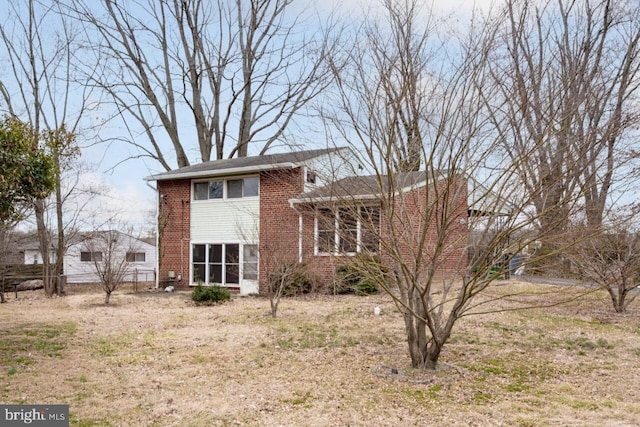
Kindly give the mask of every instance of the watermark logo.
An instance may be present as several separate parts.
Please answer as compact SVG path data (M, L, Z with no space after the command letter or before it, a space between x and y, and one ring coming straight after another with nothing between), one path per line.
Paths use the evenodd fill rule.
M69 405L0 405L0 425L4 427L23 426L28 425L42 427L69 427Z

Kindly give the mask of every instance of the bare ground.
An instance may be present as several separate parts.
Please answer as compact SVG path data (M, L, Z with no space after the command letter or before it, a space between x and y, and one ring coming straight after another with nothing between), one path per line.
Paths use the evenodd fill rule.
M485 314L461 319L442 355L440 369L432 373L410 369L402 321L389 296L321 296L282 300L278 319L268 316L268 299L235 297L230 303L208 307L193 306L188 292L167 293L122 291L112 296L112 304L104 307L100 291L75 288L66 297L46 299L40 290L7 295L9 302L0 306L0 403L70 404L71 425L150 426L212 426L216 425L305 426L329 425L538 426L640 426L640 311L633 306L627 314L616 316L603 293L596 293L555 307ZM487 303L480 308L489 311L517 306L525 297L528 304L544 305L576 296L576 288L508 282L492 288L490 296L518 295ZM379 317L372 312L377 305L383 310Z

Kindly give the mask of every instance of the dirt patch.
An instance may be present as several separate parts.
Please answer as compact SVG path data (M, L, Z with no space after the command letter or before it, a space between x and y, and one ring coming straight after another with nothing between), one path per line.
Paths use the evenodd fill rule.
M461 425L640 425L640 412L635 391L640 388L640 316L634 306L627 315L615 315L607 306L607 295L598 292L576 300L573 288L505 282L491 290L493 303L482 304L486 314L461 319L443 353L439 370L428 372L410 369L402 319L388 296L319 296L282 300L278 319L270 318L268 300L255 297L239 298L218 306L195 307L188 292L163 293L148 289L139 293L127 288L112 296L112 305L103 306L104 295L97 290L71 291L67 297L46 299L41 291L23 292L0 306L0 320L3 326L0 348L0 400L4 403L69 403L73 425L194 426L229 425ZM549 307L519 311L499 311L523 305L513 294ZM374 307L381 307L381 315L374 315Z

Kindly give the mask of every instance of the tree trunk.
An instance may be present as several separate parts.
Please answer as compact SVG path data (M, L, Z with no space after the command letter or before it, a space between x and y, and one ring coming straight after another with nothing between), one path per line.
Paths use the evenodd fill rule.
M50 255L49 251L50 245L50 240L44 217L45 211L45 202L42 198L34 202L34 207L36 218L38 236L43 265L43 283L45 294L49 297L53 296L56 289L51 270Z
M52 271L55 276L56 288L56 292L58 296L64 296L64 284L61 277L63 273L63 263L66 245L66 241L63 218L63 202L61 186L60 167L60 154L56 148L54 154L54 158L58 172L57 183L55 191L56 197L56 208L57 230L57 243L55 251L56 257Z
M431 370L436 370L440 354L444 344L444 342L440 342L433 339L430 344L427 348L427 352L426 357L424 361L424 369Z
M407 302L411 301L410 309L406 310L404 316L412 368L421 369L435 370L438 362L439 356L445 340L441 340L427 339L427 325L425 321L428 315L425 308L424 304L419 296L409 298Z
M440 355L446 340L430 338L432 340L426 340L426 325L419 319L413 318L413 328L408 330L408 338L409 350L411 358L411 366L416 369L434 370L437 368Z
M106 291L108 292L105 292L105 305L109 305L111 292L110 291Z
M623 282L618 284L616 288L608 287L609 292L613 303L614 309L617 313L624 313L626 310L626 297L627 293L626 288L626 283Z

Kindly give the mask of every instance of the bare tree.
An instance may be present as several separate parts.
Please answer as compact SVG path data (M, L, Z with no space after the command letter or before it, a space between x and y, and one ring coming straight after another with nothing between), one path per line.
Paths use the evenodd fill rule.
M135 255L137 248L135 244L136 240L126 234L113 230L106 231L96 231L85 236L84 248L91 258L90 260L99 279L101 286L105 293L105 305L109 304L111 294L119 288L127 279L131 272L131 263L136 260L131 255Z
M292 250L290 245L280 244L276 241L270 241L268 242L261 242L259 249L261 272L265 278L262 292L268 296L270 304L270 312L272 317L276 318L279 305L282 298L298 291L302 292L306 289L298 289L298 286L311 285L311 280L305 265L297 261L296 255Z
M482 313L484 304L491 299L491 284L508 274L510 261L537 238L531 232L550 210L565 207L553 205L538 213L533 207L540 191L524 192L517 174L526 158L507 156L485 101L496 89L488 73L488 61L495 42L496 28L493 20L474 28L465 36L449 37L450 45L442 45L438 27L414 25L429 19L431 11L420 9L418 0L399 2L383 1L385 19L371 16L345 58L334 60L337 91L333 110L325 108L323 112L331 138L347 142L364 156L371 175L338 182L324 199L331 198L338 210L336 227L343 230L347 239L362 235L363 227L378 244L363 247L378 252L386 274L380 274L381 264L358 261L367 257L355 257L359 271L364 271L392 296L404 318L408 347L413 367L434 369L457 321L464 316ZM398 167L397 146L408 138L398 139L398 112L407 110L406 99L423 100L415 104L413 124L420 128L408 134L420 135L419 150L415 153L425 170L419 171ZM377 58L397 58L393 63L410 65L413 60L405 57L432 58L420 67L401 66L391 67ZM367 208L380 209L380 221L371 221ZM469 246L471 233L484 243L482 249ZM392 39L391 35L401 39L382 46L379 41ZM407 96L395 96L406 86ZM535 253L527 262L537 261ZM562 203L576 203L572 198Z
M141 156L153 157L166 171L173 168L173 152L177 167L189 166L188 152L194 149L186 141L196 141L200 161L247 155L250 143L262 154L277 141L287 136L286 131L309 102L325 89L329 79L324 59L333 46L328 32L309 32L303 15L292 15L291 0L246 1L162 0L129 2L125 4L111 0L103 1L99 7L93 2L69 1L70 10L85 24L89 46L96 54L96 62L102 73L91 79L93 85L106 92L126 125L132 119L138 123L147 142L141 142L133 125L128 142L140 150ZM162 140L170 140L170 149L163 144Z
M637 293L631 293L640 286L640 234L630 220L612 223L609 227L590 232L588 227L579 228L576 232L589 237L581 239L569 253L574 269L581 279L593 283L606 290L610 296L615 312L623 313L631 302L636 298Z
M79 153L75 139L84 113L88 110L87 104L91 94L91 88L79 84L75 79L75 42L78 34L56 4L31 0L24 2L7 1L7 15L0 27L0 39L3 48L2 53L12 72L0 83L0 95L6 112L27 122L34 128L37 138L45 141L48 152L54 159L57 171L55 196L52 200L40 199L33 203L44 269L45 292L50 297L56 290L56 275L60 273L64 251L66 247L64 202L69 196L63 187L72 188L63 184L64 174L74 165ZM54 210L55 224L50 226L46 215L52 205ZM50 253L52 242L57 240L57 255L53 258Z
M620 189L629 170L631 141L637 138L640 57L640 8L637 3L600 0L592 2L556 1L531 2L508 0L499 18L505 21L497 27L498 37L491 59L490 74L498 91L484 94L506 152L515 162L520 180L529 194L537 193L533 201L540 218L540 227L544 230L557 229L561 232L579 209L590 227L597 227L603 222L609 197Z

